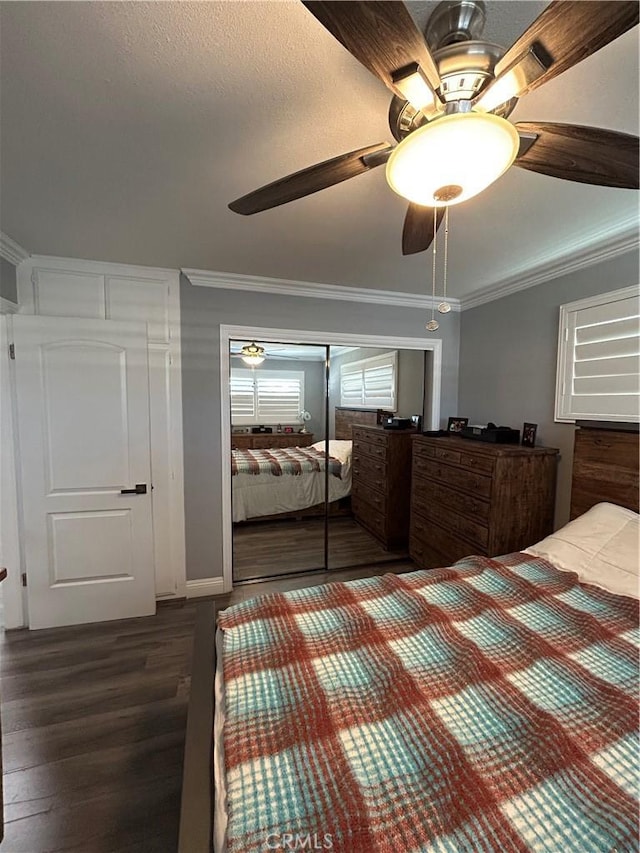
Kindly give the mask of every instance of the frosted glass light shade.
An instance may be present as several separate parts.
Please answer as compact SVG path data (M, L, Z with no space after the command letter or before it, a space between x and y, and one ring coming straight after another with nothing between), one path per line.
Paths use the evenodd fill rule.
M459 113L439 118L413 132L396 147L387 162L386 171L387 181L394 191L408 200L425 206L436 207L460 203L478 194L502 175L515 159L519 146L519 136L514 126L506 120L493 114L475 113Z

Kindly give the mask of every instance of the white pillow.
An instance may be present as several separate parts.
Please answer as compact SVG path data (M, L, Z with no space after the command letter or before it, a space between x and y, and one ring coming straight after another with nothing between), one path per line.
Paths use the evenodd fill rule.
M552 534L524 551L543 558L560 569L577 573L581 581L592 583L617 594L640 597L639 582L639 562L640 515L630 510L610 503L599 503L582 515Z
M334 458L339 460L343 465L349 463L350 463L352 452L352 440L329 440L329 455ZM310 446L323 452L325 449L325 441L319 441Z

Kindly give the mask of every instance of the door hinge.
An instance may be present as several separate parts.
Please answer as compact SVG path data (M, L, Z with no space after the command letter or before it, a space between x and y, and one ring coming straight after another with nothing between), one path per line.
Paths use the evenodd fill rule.
M27 587L27 577L26 573L22 573L21 578L22 585L23 587Z
M15 360L15 344L10 342L9 347L9 358L13 360Z

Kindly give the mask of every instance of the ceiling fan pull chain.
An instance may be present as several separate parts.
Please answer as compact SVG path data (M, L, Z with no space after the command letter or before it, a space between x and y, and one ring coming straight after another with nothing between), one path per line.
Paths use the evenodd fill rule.
M437 320L435 320L435 309L436 277L436 257L437 235L437 227L438 225L436 212L434 209L433 222L433 235L432 266L432 291L431 314L431 320L426 324L425 328L429 331L434 331L439 328L439 324Z
M444 249L443 274L443 301L438 306L438 311L443 314L448 313L451 309L451 305L446 301L447 293L447 279L448 257L448 244L449 222L449 206L445 206Z

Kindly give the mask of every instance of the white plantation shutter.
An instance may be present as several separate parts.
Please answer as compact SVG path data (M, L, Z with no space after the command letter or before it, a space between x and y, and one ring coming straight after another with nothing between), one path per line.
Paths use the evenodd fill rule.
M569 421L580 420L640 421L640 297L637 286L561 306L557 388L556 393L556 419Z
M397 352L395 351L383 355L342 365L340 377L340 405L347 407L379 408L391 411L396 411L397 367Z
M298 424L300 412L304 409L304 371L251 370L233 369L231 373L230 388L232 424Z

